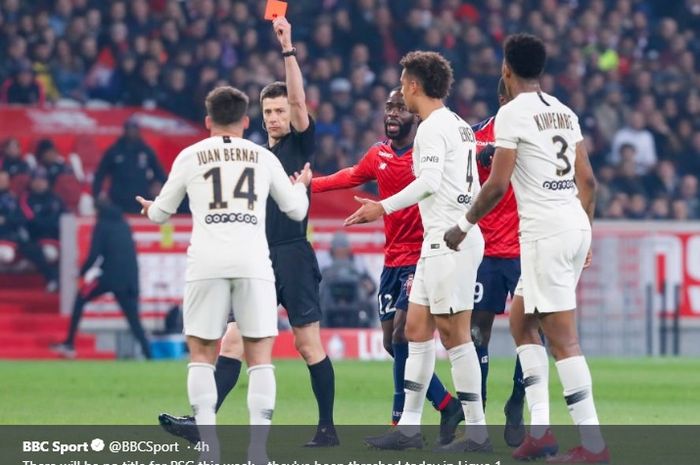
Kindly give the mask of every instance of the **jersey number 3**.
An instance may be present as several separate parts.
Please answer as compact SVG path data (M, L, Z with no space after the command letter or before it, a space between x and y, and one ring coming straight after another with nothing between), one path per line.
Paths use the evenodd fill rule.
M248 209L253 211L257 196L255 193L255 172L254 168L248 167L242 171L241 175L236 184L233 194L233 198L240 198L247 199L248 203ZM223 209L228 208L228 203L223 200L221 180L221 171L220 167L216 167L209 170L203 175L205 179L212 178L213 186L213 201L209 205L210 210Z
M563 160L566 166L563 169L557 168L556 172L557 176L564 176L568 174L572 170L572 166L569 159L566 155L566 152L568 148L568 144L564 138L558 135L553 137L552 141L556 144L557 143L561 144L561 148L557 154L557 158Z

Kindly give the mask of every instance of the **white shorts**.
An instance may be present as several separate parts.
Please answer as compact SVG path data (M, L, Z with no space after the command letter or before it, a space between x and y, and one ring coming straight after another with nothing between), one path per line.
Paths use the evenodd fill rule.
M241 336L252 338L272 337L278 335L277 324L277 302L274 282L260 279L237 278L233 279L220 278L187 282L185 286L183 320L185 334L208 340L219 340L225 332L229 314L232 308Z
M484 242L482 234L470 233L460 246L459 252L419 258L409 297L409 302L430 307L431 314L445 314L456 313L467 310L473 310L477 271L482 260L484 251Z
M535 241L521 243L521 275L515 294L523 297L525 313L549 313L576 309L576 289L586 257L591 245L591 232L583 230L571 230L560 234Z

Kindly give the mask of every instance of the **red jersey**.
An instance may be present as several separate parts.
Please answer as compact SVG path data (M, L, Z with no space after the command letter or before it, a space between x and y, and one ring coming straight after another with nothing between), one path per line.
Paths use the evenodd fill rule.
M519 219L515 195L511 184L502 200L478 223L480 227L485 240L485 256L501 258L516 258L520 256L519 237ZM495 118L491 117L473 127L475 133L478 153L487 145L495 145L495 136L494 132ZM481 184L486 181L490 173L490 168L482 165L481 160L477 157L478 172Z
M381 200L387 198L401 191L415 179L412 169L412 146L399 156L387 140L374 144L356 165L339 171L331 175L313 178L311 188L313 193L349 188L358 186L372 180L377 180ZM393 213L384 217L385 242L384 250L386 267L395 267L416 265L420 256L423 237L423 228L418 206L414 205L408 208Z

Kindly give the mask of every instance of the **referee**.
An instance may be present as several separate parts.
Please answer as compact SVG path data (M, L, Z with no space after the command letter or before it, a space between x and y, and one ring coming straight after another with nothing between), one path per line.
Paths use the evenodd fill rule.
M278 303L286 308L295 338L295 347L307 364L319 412L317 433L305 447L329 447L340 444L333 423L333 409L335 390L335 378L333 366L322 345L320 334L319 284L321 275L314 250L306 237L308 216L300 222L289 219L271 198L267 200L266 231L275 278ZM267 148L279 158L286 172L290 175L302 170L306 162L311 162L315 146L315 126L307 111L302 74L296 59L296 50L292 45L290 23L283 17L275 19L273 26L281 46L285 64L286 82L272 82L261 91L260 98L265 128L268 134ZM218 394L217 411L238 380L243 353L237 326L231 319L223 339L215 373ZM193 417L176 417L163 412L158 419L165 430L194 442L199 441Z

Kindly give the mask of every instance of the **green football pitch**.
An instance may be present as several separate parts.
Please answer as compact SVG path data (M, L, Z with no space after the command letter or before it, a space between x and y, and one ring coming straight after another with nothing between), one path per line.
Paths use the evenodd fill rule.
M0 424L65 424L69 425L122 424L142 425L155 424L158 412L189 413L186 391L186 362L77 362L0 362ZM700 359L589 359L594 382L594 393L600 419L603 424L646 425L698 424L700 420ZM336 379L335 421L339 424L388 424L390 420L392 385L390 362L339 361L335 363ZM277 401L274 422L278 424L313 424L317 417L307 369L301 361L277 361ZM487 419L490 424L503 424L502 407L511 389L512 359L492 360L489 382ZM243 373L239 382L220 411L218 424L246 424L248 419L246 405L247 376ZM552 424L571 424L561 393L561 387L553 364L550 368L550 388ZM438 373L451 390L448 362L440 361L437 367ZM436 424L440 419L430 406L425 405L424 424Z

